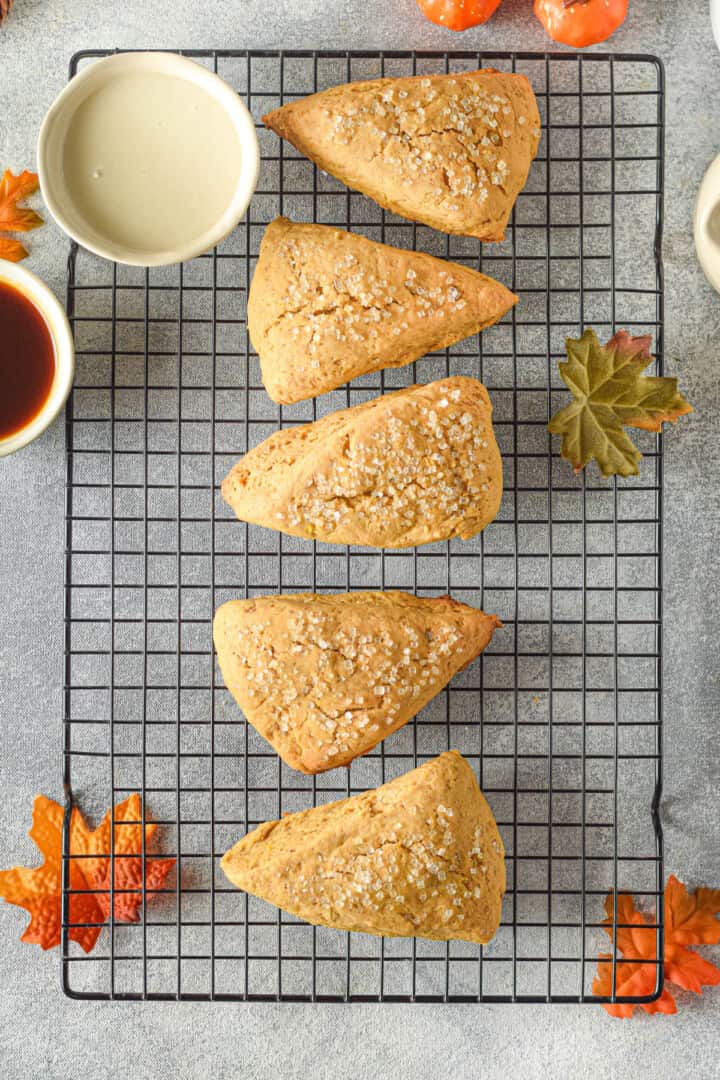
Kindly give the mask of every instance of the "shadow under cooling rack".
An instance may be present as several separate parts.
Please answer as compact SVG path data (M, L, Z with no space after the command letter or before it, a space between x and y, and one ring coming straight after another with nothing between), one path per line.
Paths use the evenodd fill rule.
M111 923L87 957L70 939L70 860L65 843L62 961L64 990L76 997L410 1001L590 1001L598 954L612 950L602 924L608 891L629 890L652 904L662 893L661 835L657 812L661 773L661 440L642 432L640 477L604 483L592 468L576 478L546 430L549 417L567 397L556 372L566 339L591 324L603 339L621 327L653 336L658 370L662 370L662 275L663 76L659 62L650 57L466 53L305 53L188 52L235 86L256 118L263 159L260 182L245 222L213 252L185 265L147 270L113 265L73 246L69 262L68 304L77 346L77 378L67 412L67 528L64 765L67 792L92 816L136 791L159 828L162 850L179 861L167 889L144 905L140 924ZM311 927L230 887L218 866L225 849L260 821L377 786L452 746L474 767L501 829L507 853L508 885L501 928L491 945L379 939ZM213 656L210 619L225 599L279 590L342 590L392 587L429 595L446 593L499 614L504 624L490 648L411 722L349 768L310 778L290 771L246 722L223 687ZM394 388L450 374L476 375L490 390L504 464L505 492L499 517L476 539L394 553L307 543L236 522L219 497L219 483L237 457L280 426L306 421ZM503 243L486 245L405 222L317 170L258 122L263 112L327 85L381 75L456 71L487 65L529 76L543 117L541 147ZM520 302L500 324L407 367L369 375L315 401L281 408L267 398L247 335L245 299L265 224L279 214L352 228L368 237L446 257L492 274L519 294ZM76 56L72 72L105 53Z

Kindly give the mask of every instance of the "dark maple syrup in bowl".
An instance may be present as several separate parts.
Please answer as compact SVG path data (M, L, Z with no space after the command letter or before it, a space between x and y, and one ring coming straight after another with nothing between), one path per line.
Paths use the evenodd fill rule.
M42 314L22 292L6 282L0 281L0 439L5 439L23 430L36 418L48 400L55 376L55 351L52 335Z

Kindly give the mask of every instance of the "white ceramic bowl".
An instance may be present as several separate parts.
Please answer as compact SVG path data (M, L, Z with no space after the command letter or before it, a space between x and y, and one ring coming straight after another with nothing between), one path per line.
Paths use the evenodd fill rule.
M117 54L95 62L78 73L58 96L46 115L40 130L38 145L38 168L43 198L53 217L64 231L86 249L113 261L140 266L168 265L189 260L211 249L230 233L244 216L256 186L259 172L259 145L252 116L234 90L218 76L189 59L174 53L138 52ZM140 250L102 235L94 225L87 221L67 190L63 165L64 142L75 112L84 101L114 78L134 73L162 74L191 81L221 105L238 136L241 150L241 162L239 178L231 199L222 215L213 226L183 246L154 251Z
M31 422L19 431L5 438L0 438L0 457L8 455L22 448L39 436L51 424L63 407L71 389L74 373L74 345L70 327L65 312L53 292L35 275L20 265L0 260L0 281L15 288L30 300L43 317L53 341L55 360L55 374L47 400L39 412Z
M694 240L698 259L708 281L716 291L720 292L720 155L709 166L700 185L694 209L693 226Z
M710 8L711 20L713 31L718 48L720 48L720 0L710 0Z

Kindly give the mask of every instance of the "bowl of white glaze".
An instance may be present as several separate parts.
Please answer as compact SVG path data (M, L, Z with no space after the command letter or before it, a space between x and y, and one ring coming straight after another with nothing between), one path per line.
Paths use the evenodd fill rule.
M53 217L68 235L92 252L117 262L144 266L165 265L185 261L213 248L238 225L245 213L258 180L259 149L254 120L236 92L217 75L189 59L173 53L139 52L116 54L91 64L76 75L55 100L42 123L38 145L38 167L42 194Z

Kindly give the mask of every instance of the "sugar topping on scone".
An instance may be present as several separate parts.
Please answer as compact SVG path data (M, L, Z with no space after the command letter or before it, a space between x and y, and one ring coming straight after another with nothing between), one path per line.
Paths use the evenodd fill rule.
M483 240L500 240L515 200L525 182L540 139L540 119L533 90L525 76L486 69L452 74L377 79L334 87L281 107L263 118L265 123L328 172L397 213L445 231L475 236Z
M322 531L335 531L356 516L358 523L371 527L377 519L392 518L408 530L432 518L455 522L462 521L474 503L480 503L489 490L487 454L493 436L473 412L461 405L462 386L439 385L436 401L407 400L403 413L388 410L383 423L368 432L367 438L348 441L342 456L330 462L326 472L314 474L287 507L277 513L277 521L296 527L307 521L317 523ZM417 468L421 457L422 472Z
M251 723L270 742L288 765L308 773L348 764L408 721L488 644L500 620L448 597L424 598L393 590L385 592L358 592L336 595L292 594L226 602L216 611L214 637L224 681Z
M380 547L405 547L453 537L470 538L497 515L502 494L502 464L491 422L492 409L486 388L475 379L457 376L389 394L350 409L336 412L312 424L276 432L238 462L222 483L223 496L241 519L272 527L290 534L334 542Z
M448 76L434 79L430 77L387 80L373 99L337 103L323 110L340 142L351 144L366 127L374 128L384 143L383 163L394 170L399 181L411 186L421 178L432 178L438 182L431 192L439 201L439 207L455 213L461 208L452 199L474 197L481 203L487 199L492 187L505 188L510 166L506 149L514 134L513 104L509 96L466 78ZM533 137L540 137L536 117L521 113L516 118L518 127L522 128L531 123ZM478 137L479 128L485 132Z
M469 303L464 293L472 282L462 279L462 268L446 262L445 269L437 271L438 281L424 284L416 268L408 266L397 282L369 271L352 251L347 251L333 263L326 282L308 274L308 261L318 251L310 236L291 235L283 241L282 252L294 274L282 299L287 316L300 314L310 322L312 330L307 348L311 356L316 353L330 315L334 317L327 331L339 342L363 343L369 337L375 339L380 349L382 336L388 333L395 337L408 330L407 314L416 319L442 318L462 311ZM295 338L300 338L300 327L296 324L291 332ZM319 360L314 360L311 365L319 368ZM406 253L408 259L415 253Z
M248 301L248 328L253 345L260 357L264 385L274 401L290 403L325 392L357 376L384 367L398 367L493 324L508 311L518 298L500 283L472 269L419 252L395 248L343 230L317 224L297 223L281 217L270 223L264 235Z
M240 840L222 859L222 868L232 883L314 924L386 936L415 936L438 940L461 939L478 943L490 941L499 924L506 881L502 840L490 809L467 762L455 750L438 757L375 790L263 824Z

